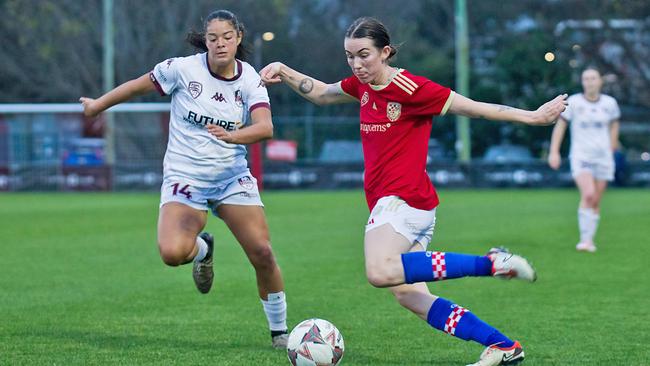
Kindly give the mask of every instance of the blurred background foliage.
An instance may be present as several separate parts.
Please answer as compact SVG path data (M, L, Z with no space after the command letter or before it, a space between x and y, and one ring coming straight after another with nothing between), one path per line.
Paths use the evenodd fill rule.
M350 75L342 47L345 29L358 16L375 16L386 24L400 52L392 63L454 89L454 0L395 1L331 0L240 0L236 1L114 0L115 44L115 77L118 84L148 72L157 63L169 57L188 55L197 52L183 40L189 29L202 29L202 18L214 10L224 8L235 12L246 27L245 40L250 43L264 32L274 32L275 38L259 47L261 65L278 60L323 81L334 82ZM624 119L650 121L650 15L650 3L646 0L508 0L496 1L468 0L471 75L469 96L474 99L532 109L558 94L580 92L579 74L586 65L599 67L606 78L605 92L616 97L623 108ZM0 24L2 71L0 75L0 103L76 102L80 95L97 96L102 93L102 0L2 0L0 4L3 20ZM480 122L472 124L473 155L480 154L487 146L504 141L529 145L541 155L551 130ZM269 89L275 116L354 116L358 111L355 105L315 108L285 87L274 87ZM443 117L435 124L434 135L452 150L455 134L452 117ZM137 101L164 101L153 93ZM549 63L544 57L547 52L553 52L554 60Z

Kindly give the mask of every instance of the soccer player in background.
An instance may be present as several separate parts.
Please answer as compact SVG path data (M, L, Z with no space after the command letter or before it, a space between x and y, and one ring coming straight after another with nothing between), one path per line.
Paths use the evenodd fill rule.
M358 18L347 30L344 42L345 53L353 75L339 82L327 84L299 72L279 62L268 64L261 72L262 80L268 84L283 82L311 102L319 105L339 103L360 103L360 131L364 154L365 174L364 187L370 215L365 231L364 249L367 280L375 287L390 289L400 304L414 313L435 328L465 340L472 340L487 347L476 364L482 366L518 363L524 359L524 352L519 342L512 340L464 308L446 299L432 295L425 282L471 276L492 276L535 281L536 273L525 259L501 249L492 249L484 256L470 255L426 250L433 233L438 196L426 172L427 143L430 137L433 116L451 113L492 120L521 122L532 125L552 124L565 108L566 95L560 95L533 111L473 101L425 78L392 66L388 63L397 51L390 43L390 36L382 23L372 18Z
M158 246L162 260L168 265L175 266L193 262L193 279L200 293L208 293L213 283L213 236L206 232L201 233L206 224L208 210L222 219L238 241L255 269L259 294L270 327L273 348L285 349L287 344L286 305L283 279L271 247L268 228L256 180L251 174L247 166L245 145L271 138L273 134L272 118L267 90L253 67L241 60L246 53L242 45L245 29L232 12L220 10L208 14L202 33L192 32L188 34L187 41L205 52L186 57L171 58L156 65L152 71L119 86L97 99L81 97L85 116L95 116L112 106L142 94L158 91L162 95L171 95L171 105L169 139L164 161L158 228ZM243 129L249 118L251 123Z
M574 94L568 98L569 106L561 115L558 122L553 129L550 146L548 160L550 167L557 170L561 164L560 148L568 125L570 121L571 144L569 156L572 176L580 192L580 200L578 208L578 221L580 240L576 247L577 251L595 252L597 248L593 240L596 233L600 217L600 202L606 189L608 182L614 179L615 168L613 155L618 143L620 110L616 101L613 97L601 93L603 81L599 71L593 68L587 68L581 75L583 93Z

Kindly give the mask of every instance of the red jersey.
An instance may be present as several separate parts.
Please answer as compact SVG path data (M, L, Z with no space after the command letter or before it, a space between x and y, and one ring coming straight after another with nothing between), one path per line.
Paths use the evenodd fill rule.
M387 86L379 87L361 83L355 75L341 81L341 86L344 92L360 100L360 132L364 155L364 188L369 209L372 210L378 200L384 196L396 195L415 208L429 211L438 205L439 200L434 187L426 171L426 161L433 116L445 114L452 99L452 91L423 77L413 75L407 71L400 69Z

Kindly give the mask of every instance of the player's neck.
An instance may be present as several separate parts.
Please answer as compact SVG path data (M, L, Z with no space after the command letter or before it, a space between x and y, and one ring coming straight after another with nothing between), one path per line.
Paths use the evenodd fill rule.
M237 72L236 61L234 60L227 65L220 66L210 63L210 70L215 74L225 79L231 79L235 77Z
M378 86L384 86L390 83L396 74L398 70L397 69L390 66L386 66L378 78L373 82L371 84Z
M594 102L598 101L600 97L600 93L583 93L584 96L587 101Z

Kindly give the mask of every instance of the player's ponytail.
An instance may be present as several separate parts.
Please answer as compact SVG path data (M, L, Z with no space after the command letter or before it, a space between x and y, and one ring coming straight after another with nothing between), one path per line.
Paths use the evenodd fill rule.
M244 43L245 29L243 24L237 18L234 13L227 10L218 10L210 13L207 17L204 22L203 32L197 32L193 30L189 32L186 37L186 41L191 45L203 51L208 51L206 44L205 34L208 25L213 19L228 21L235 29L242 40L238 46L235 57L241 60L245 60L247 56L250 52Z

